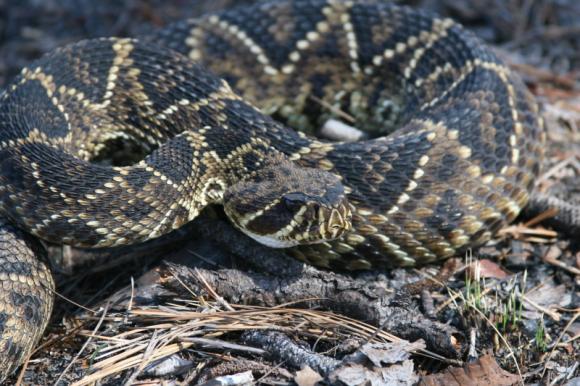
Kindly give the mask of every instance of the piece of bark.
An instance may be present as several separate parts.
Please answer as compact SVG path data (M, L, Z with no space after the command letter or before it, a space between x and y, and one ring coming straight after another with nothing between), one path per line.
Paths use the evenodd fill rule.
M269 353L270 359L276 362L282 362L289 367L300 368L305 365L309 366L311 369L324 375L328 374L339 365L341 361L311 351L298 344L282 333L275 331L251 330L242 334L242 339L246 344L259 347Z
M227 375L215 378L204 383L199 386L235 386L239 385L241 386L255 383L255 379L251 371L243 371L245 372L235 374Z
M274 376L290 379L292 378L292 374L280 367L264 361L259 362L243 358L237 358L234 360L225 360L217 361L213 364L209 364L200 374L196 380L196 384L207 382L208 380L228 375L235 374L249 370L256 376L263 376L267 374Z
M430 319L421 314L411 294L420 292L420 286L433 287L435 282L429 279L422 280L422 285L417 282L417 275L408 270L401 269L383 273L372 272L343 274L317 269L288 257L279 251L265 247L242 235L221 219L204 218L194 222L189 230L196 236L196 240L188 245L186 254L176 254L170 259L180 264L170 262L161 268L150 271L137 280L135 287L122 289L109 298L114 309L126 309L130 303L143 305L159 303L165 297L177 294L190 296L189 289L198 294L205 294L206 287L192 269L183 264L191 265L192 257L204 255L202 262L207 263L209 253L214 253L216 247L227 245L236 254L245 256L239 263L240 269L198 269L209 286L220 296L232 303L273 307L285 303L292 303L300 299L320 299L305 301L298 306L307 307L322 307L381 328L397 336L412 341L423 339L427 344L428 349L450 358L458 358L464 350L461 334L453 327ZM219 235L215 241L202 240L211 235ZM443 269L446 278L454 269ZM252 268L260 273L250 272Z

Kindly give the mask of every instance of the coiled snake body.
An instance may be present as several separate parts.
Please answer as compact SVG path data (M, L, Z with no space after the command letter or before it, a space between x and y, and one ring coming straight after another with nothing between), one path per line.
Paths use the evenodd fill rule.
M360 269L415 265L445 258L488 240L498 228L515 218L527 201L534 177L539 173L544 135L536 104L519 79L479 40L452 21L378 1L300 0L266 3L176 24L142 40L106 39L86 41L59 49L29 66L0 96L0 369L3 378L23 361L41 336L52 307L53 281L42 259L43 249L37 239L86 247L106 247L140 242L162 235L193 219L209 203L223 204L227 215L238 228L257 240L274 247L291 246L290 253L318 266ZM328 118L341 118L340 110L354 118L354 125L371 133L373 139L352 143L327 143L287 128L286 124L306 131L321 126ZM111 166L93 162L111 142L135 143L149 156L131 166Z

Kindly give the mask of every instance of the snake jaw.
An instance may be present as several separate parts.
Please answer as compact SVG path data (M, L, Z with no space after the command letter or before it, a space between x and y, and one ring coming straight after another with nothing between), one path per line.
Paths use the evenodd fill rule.
M243 226L234 223L238 229L248 236L262 244L272 248L288 248L300 245L321 243L331 241L340 237L352 229L352 214L347 199L345 198L338 204L331 207L322 206L317 203L310 203L301 207L295 214L291 220L285 227L274 233L266 234L261 234Z

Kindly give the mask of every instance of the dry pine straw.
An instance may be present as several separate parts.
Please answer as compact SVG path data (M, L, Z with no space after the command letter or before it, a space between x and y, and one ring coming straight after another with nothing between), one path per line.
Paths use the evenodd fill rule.
M101 335L96 331L80 330L78 335L92 338L93 351L97 352L90 367L90 374L72 384L76 386L87 385L130 369L143 369L147 364L195 346L192 338L204 338L216 340L216 345L224 344L218 338L227 333L251 330L276 330L307 339L338 344L343 339L356 337L363 341L376 342L389 342L402 341L399 338L368 324L344 316L322 311L292 308L287 305L270 308L236 305L231 306L232 310L227 310L218 302L208 303L202 299L193 301L179 300L161 307L151 307L135 308L127 312L110 312L104 317L97 315L84 317L85 321L103 320L107 323L133 327L126 327L124 331L114 336ZM458 363L426 350L421 350L417 353L447 363ZM252 352L257 350L247 347L246 351Z

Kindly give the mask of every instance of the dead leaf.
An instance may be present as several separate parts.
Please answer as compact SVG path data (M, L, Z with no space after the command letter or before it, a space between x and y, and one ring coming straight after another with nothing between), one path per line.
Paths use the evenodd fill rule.
M496 263L488 259L483 259L473 263L469 265L469 273L470 277L489 278L503 279L511 275L504 270Z
M401 362L409 358L409 352L414 351L420 348L425 348L423 341L419 341L411 343L407 341L401 341L403 342L385 343L371 343L363 345L358 351L366 357L376 368L386 364L393 364Z
M576 377L576 378L571 379L563 386L576 386L580 385L580 377Z
M404 360L401 364L391 365L385 368L369 368L361 364L349 364L342 366L331 373L329 377L331 384L337 384L340 382L348 386L357 386L361 385L378 386L394 386L415 385L420 377L415 373L413 360Z
M319 382L323 380L323 377L308 366L305 366L300 370L296 372L296 377L295 375L294 380L298 386L315 386Z
M413 343L406 341L379 343L368 343L364 345L356 352L346 357L341 365L332 372L329 377L331 384L341 383L348 386L363 385L370 385L374 386L387 385L414 385L419 380L419 376L415 373L413 361L409 359L410 353L420 349L425 348L425 344L421 339Z
M440 373L422 377L419 385L424 386L481 386L509 386L518 384L520 380L519 376L508 372L499 367L495 359L491 355L486 355L479 358L476 362L467 364L463 367L450 367Z
M545 282L541 285L526 293L526 298L530 300L536 304L546 308L550 308L565 307L569 306L572 300L571 295L565 284L557 285L557 286L550 282ZM524 305L528 308L526 304Z

